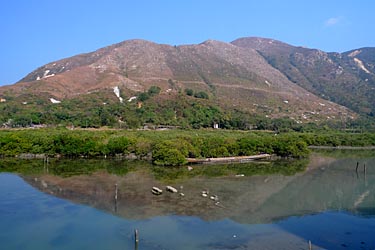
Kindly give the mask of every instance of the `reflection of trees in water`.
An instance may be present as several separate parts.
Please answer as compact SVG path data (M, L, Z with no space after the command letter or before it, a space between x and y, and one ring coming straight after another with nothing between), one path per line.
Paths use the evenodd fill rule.
M308 159L304 159L300 160L281 160L269 162L256 162L236 164L219 164L197 165L193 165L194 171L189 171L188 168L174 167L153 167L152 172L156 179L163 181L174 181L184 179L188 179L196 176L215 177L225 176L242 175L246 176L279 174L284 175L292 175L305 170L308 163Z
M50 159L48 163L47 163L42 160L38 160L34 159L30 160L22 159L8 158L2 160L0 163L0 172L16 172L24 175L37 174L42 174L46 173L57 176L66 177L91 174L100 170L104 170L109 173L122 176L135 169L138 167L150 166L150 164L146 162L140 161L107 160L93 159Z
M360 164L366 163L368 165L366 179L362 170L358 171L358 178L355 171L356 163L359 159L343 159L323 161L319 164L314 162L314 169L303 172L306 167L307 161L283 161L267 163L259 163L220 165L196 165L189 171L186 167L178 168L154 167L146 163L100 160L65 160L51 163L47 175L42 160L40 166L33 164L26 166L18 165L18 170L14 165L10 164L11 169L19 171L23 169L29 170L32 175L24 177L30 184L41 190L72 201L85 204L129 218L149 218L154 216L170 214L198 216L207 220L230 218L241 223L264 223L295 215L301 215L315 213L328 210L343 210L358 214L374 215L374 205L375 198L373 193L375 178L372 168L375 164L374 158L360 159ZM164 191L162 196L153 196L150 189L154 186L164 187L169 183L184 193L184 197ZM219 196L220 207L208 198L203 198L201 194L202 190L209 190L210 194ZM41 171L38 175L30 171L30 165ZM118 199L115 205L115 184L118 184ZM243 173L244 177L235 177ZM39 178L39 182L35 182L35 177Z
M0 171L5 172L15 172L23 174L38 174L47 173L47 167L49 174L64 177L79 175L91 174L100 170L104 170L112 174L123 176L129 172L141 169L149 169L157 179L168 181L189 178L196 176L216 177L221 176L225 176L237 174L243 174L247 176L273 174L291 175L303 171L308 163L308 159L296 160L281 160L269 162L256 162L237 164L228 164L196 165L194 171L190 171L185 167L162 167L154 166L147 162L141 161L106 160L84 159L51 159L48 164L42 160L28 160L11 158L0 161Z

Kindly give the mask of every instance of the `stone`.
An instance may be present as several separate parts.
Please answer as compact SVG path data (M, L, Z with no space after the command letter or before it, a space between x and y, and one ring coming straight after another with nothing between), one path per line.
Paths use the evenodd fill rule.
M173 193L177 193L179 191L177 189L171 186L166 186L166 190Z
M163 191L161 189L157 187L153 187L151 192L153 193L151 194L157 195L161 195Z

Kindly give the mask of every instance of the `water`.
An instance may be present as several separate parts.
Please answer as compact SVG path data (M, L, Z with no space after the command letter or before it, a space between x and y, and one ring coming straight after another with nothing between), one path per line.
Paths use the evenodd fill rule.
M370 155L360 156L345 156L340 158L313 156L304 171L302 166L306 163L269 163L198 167L194 165L194 170L154 168L143 163L130 163L118 161L90 161L84 160L51 162L48 166L39 161L1 161L0 166L0 213L0 249L134 249L134 229L138 229L140 237L138 249L151 250L156 249L308 249L308 241L312 241L313 249L375 249L375 158ZM167 185L172 185L185 195L164 192L159 196L151 195L151 186L163 188ZM202 190L218 197L218 202L202 196ZM118 201L114 199L116 183L118 187ZM358 173L354 168L359 161ZM363 168L366 163L366 176Z

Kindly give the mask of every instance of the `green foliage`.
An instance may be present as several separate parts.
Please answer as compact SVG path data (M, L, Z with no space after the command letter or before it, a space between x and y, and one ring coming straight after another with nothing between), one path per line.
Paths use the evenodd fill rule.
M161 92L161 88L157 86L152 86L147 90L149 91L145 92L139 93L137 99L142 102L144 102L151 98L153 96L157 95Z
M128 97L136 95L138 101L143 102L141 108L136 101L120 103L111 90L100 92L95 92L69 99L64 99L60 104L52 104L46 96L27 95L20 97L7 96L7 102L0 104L0 126L19 128L51 125L56 126L71 126L85 128L99 128L104 126L114 128L139 128L146 123L154 125L168 125L186 128L210 128L215 123L219 123L221 128L227 129L258 130L272 130L278 133L294 131L302 132L331 131L335 129L347 130L355 132L374 131L375 123L374 118L370 116L348 122L338 121L329 121L318 124L298 124L290 118L285 117L274 119L268 118L258 114L252 114L217 103L215 98L210 98L206 92L202 91L196 92L192 89L185 89L185 94L174 92L169 93L167 97L158 86L151 86L147 91L138 94L130 93ZM189 95L197 97L192 99Z
M30 152L32 148L32 143L27 140L27 138L26 138L21 135L11 133L7 133L7 134L1 136L0 139L0 154L6 156L11 156L20 154L26 152Z
M193 96L194 95L194 91L192 89L188 88L186 89L185 90L185 94L189 96Z
M309 152L308 146L312 145L319 146L375 146L375 133L340 133L336 132L316 133L299 133L291 132L278 134L262 132L249 132L229 130L180 130L158 131L104 130L69 130L62 128L60 129L44 129L0 130L0 156L16 156L22 154L44 154L52 156L59 155L66 157L90 157L122 155L135 154L138 158L151 157L154 163L160 165L185 165L187 157L201 158L250 155L265 153L273 154L283 157L301 158L308 156Z
M139 138L137 138L136 143L135 141L133 152L137 155L142 158L143 157L147 156L152 150L152 141L148 139L141 137Z
M179 144L179 140L175 140L173 141L167 140L169 141L164 141L156 144L152 152L153 162L154 164L159 165L177 166L186 164L187 163L186 158L188 154L188 150L186 146L187 145L183 145Z
M203 140L200 146L201 152L201 156L205 158L230 156L229 155L229 153L227 147L226 149L226 144L224 138L220 137L210 137L203 139Z
M93 156L97 154L96 145L96 141L92 138L88 136L68 133L63 133L58 135L54 139L53 143L55 146L55 153L60 154L71 157L86 156Z
M263 148L263 142L254 138L242 138L237 141L238 146L238 155L243 156L249 155L253 155L259 153L259 148Z
M189 88L185 89L185 94L188 96L194 96L196 98L205 99L209 99L209 95L205 92L204 91L194 92L194 90Z
M150 97L148 93L147 92L143 92L139 94L137 98L139 101L143 102L149 99Z
M124 154L129 152L128 149L131 143L129 139L123 136L119 136L121 137L113 137L109 139L107 146L108 150L112 155L115 154Z
M275 154L283 157L307 157L309 154L309 150L307 146L307 143L303 141L296 138L291 137L287 136L280 136L280 137L276 139L276 142L273 147L273 150Z
M148 90L147 92L149 96L157 95L161 92L161 88L157 86L151 86Z
M204 99L209 99L209 97L207 93L203 91L201 91L196 93L195 92L194 97Z

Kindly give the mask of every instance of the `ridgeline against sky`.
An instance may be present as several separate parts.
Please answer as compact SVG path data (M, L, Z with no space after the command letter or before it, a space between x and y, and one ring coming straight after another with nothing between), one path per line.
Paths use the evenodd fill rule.
M185 1L122 1L116 0L104 1L76 1L68 0L60 2L37 0L33 1L15 0L3 4L0 10L0 25L2 32L0 51L1 55L0 62L1 71L0 78L0 85L15 83L36 68L49 62L81 53L93 51L99 48L125 40L138 38L171 45L194 44L210 39L229 42L239 37L252 36L273 38L290 44L329 51L342 52L357 48L374 46L375 34L371 32L375 17L372 12L375 7L375 1L365 0L360 2L341 0L325 1L321 0L304 2L294 0L286 1L251 1L241 0L233 2L212 0L202 1L193 0Z

